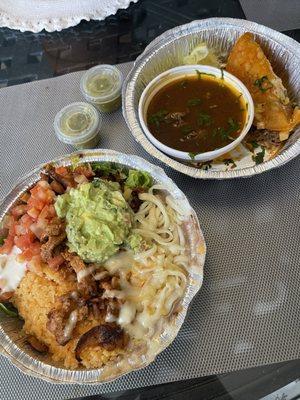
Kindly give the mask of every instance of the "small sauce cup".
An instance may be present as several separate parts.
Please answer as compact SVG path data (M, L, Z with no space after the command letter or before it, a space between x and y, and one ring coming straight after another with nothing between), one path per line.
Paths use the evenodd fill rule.
M153 145L166 154L176 159L184 161L203 162L212 160L234 149L244 138L247 134L252 124L254 116L254 106L252 98L248 90L240 80L231 74L214 67L202 65L186 65L173 68L162 73L152 80L145 88L140 99L138 109L139 120L145 134ZM247 113L244 125L238 137L229 144L211 151L199 153L192 160L189 153L172 148L160 142L150 131L147 124L147 111L153 97L164 87L173 81L193 75L195 75L195 71L206 74L213 75L218 79L223 79L223 82L242 94L244 102L247 106Z
M97 108L100 112L109 113L115 111L121 107L121 92L123 80L123 75L117 68L111 65L103 64L94 67L86 71L83 75L80 82L80 89L86 100Z
M71 144L78 150L83 149L93 148L98 144L100 137L100 130L102 123L102 119L95 107L85 102L77 102L68 105L58 112L54 121L54 129L58 139L64 143Z

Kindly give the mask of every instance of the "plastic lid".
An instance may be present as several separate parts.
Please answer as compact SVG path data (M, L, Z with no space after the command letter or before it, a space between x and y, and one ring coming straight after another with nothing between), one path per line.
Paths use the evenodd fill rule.
M93 105L83 102L77 102L68 105L58 112L54 121L54 127L56 135L62 142L70 144L76 144L85 142L93 138L99 131L102 121L101 117Z
M86 71L82 77L80 83L80 88L82 93L88 101L95 102L107 102L114 99L119 96L121 91L123 80L123 76L121 72L115 67L107 64L102 64L94 67Z

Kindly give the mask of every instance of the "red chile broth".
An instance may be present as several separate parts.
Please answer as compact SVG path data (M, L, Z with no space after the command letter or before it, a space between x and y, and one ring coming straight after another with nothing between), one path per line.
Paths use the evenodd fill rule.
M147 124L150 131L160 142L174 149L195 154L214 150L227 145L237 138L244 126L247 113L247 106L241 94L221 79L197 71L197 75L183 77L166 85L152 99L147 111Z

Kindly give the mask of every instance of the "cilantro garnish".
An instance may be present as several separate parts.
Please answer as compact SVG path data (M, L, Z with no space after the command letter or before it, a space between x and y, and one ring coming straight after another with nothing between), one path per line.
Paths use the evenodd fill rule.
M236 140L230 135L235 132L239 129L239 123L233 119L229 117L228 122L228 128L219 127L214 129L212 133L213 136L215 136L218 134L220 135L223 140L229 139L234 140Z
M253 161L255 161L256 165L263 163L265 154L265 148L262 148L262 151L257 153L256 154L252 156Z
M272 88L273 86L273 85L270 81L267 76L264 76L260 78L256 80L255 79L254 85L258 87L259 90L263 93L267 91L267 90Z
M202 75L210 76L215 77L215 75L210 73L201 72L198 70L196 70L196 72L199 80L200 79L202 78Z
M199 112L197 117L197 121L199 126L208 126L212 124L212 117L208 114L204 114L206 113Z
M259 147L259 143L258 145L257 141L254 140L250 142L250 143L254 149Z
M221 80L224 80L224 69L222 68L220 68L221 72Z
M196 156L198 156L196 155L200 153L190 152L188 154L192 161L193 160L194 161Z
M201 99L197 98L192 98L194 99L189 99L187 103L187 104L188 107L192 106L196 106L200 104L201 104Z
M160 124L164 119L168 112L167 110L162 109L153 114L149 116L148 121L149 124L153 124L156 125L157 128L159 128Z
M233 159L224 159L223 161L226 166L230 166L231 164L231 168L235 168L237 166Z
M201 74L199 70L196 70L197 75L198 79L201 79Z
M182 133L186 135L187 134L188 134L193 131L193 128L189 125L185 125L180 128L180 129Z

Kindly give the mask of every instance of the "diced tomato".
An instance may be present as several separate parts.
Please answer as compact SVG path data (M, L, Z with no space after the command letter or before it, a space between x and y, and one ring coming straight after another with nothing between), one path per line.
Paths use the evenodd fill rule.
M48 182L44 180L39 180L41 181L37 182L37 186L42 187L40 188L48 189L50 186Z
M18 236L25 235L28 231L28 229L22 224L17 224L15 227L15 234Z
M38 217L40 213L40 211L34 207L30 208L27 212L29 216L35 220L37 220Z
M63 166L60 166L55 168L55 172L61 175L65 175L69 173L68 172L67 168Z
M7 229L9 229L15 224L15 220L13 216L11 215L6 215L4 218L3 227Z
M19 217L23 215L27 212L28 206L24 204L20 204L22 205L18 205L12 208L11 212L12 216L17 217Z
M32 259L35 256L39 256L40 254L40 243L38 242L34 242L36 243L32 243L29 247L25 248L19 256L18 258L22 261L28 260L28 261Z
M45 205L45 201L41 200L38 198L32 196L29 200L28 202L28 206L31 208L33 207L41 211Z
M37 223L30 224L32 225L29 227L30 231L34 233L37 238L40 239L43 232L44 231L44 227L42 226L37 222Z
M0 254L9 254L11 251L14 244L14 237L9 235L4 241L4 243L0 248Z
M56 217L57 216L54 205L49 205L49 207L48 214L50 218Z
M28 230L30 226L31 226L34 221L28 214L26 214L22 216L19 222Z
M61 255L57 255L59 256L56 256L49 260L48 263L49 267L55 270L57 270L59 266L65 262L65 260Z
M22 250L24 250L30 247L36 238L36 236L30 231L28 231L28 233L24 235L20 236L15 236L14 241L15 245Z
M13 224L11 224L11 226L9 228L9 234L10 236L14 236L15 234L15 229L16 223L15 220Z
M22 252L18 257L23 261L29 261L34 259L34 266L41 265L41 260L40 256L41 244L38 239L40 238L50 220L57 215L53 203L55 196L54 192L47 181L43 180L38 182L23 199L28 204L20 204L12 208L10 215L5 217L4 225L4 229L8 236L0 250L0 254L8 254L15 244ZM61 258L55 258L52 263L56 269L62 261Z

